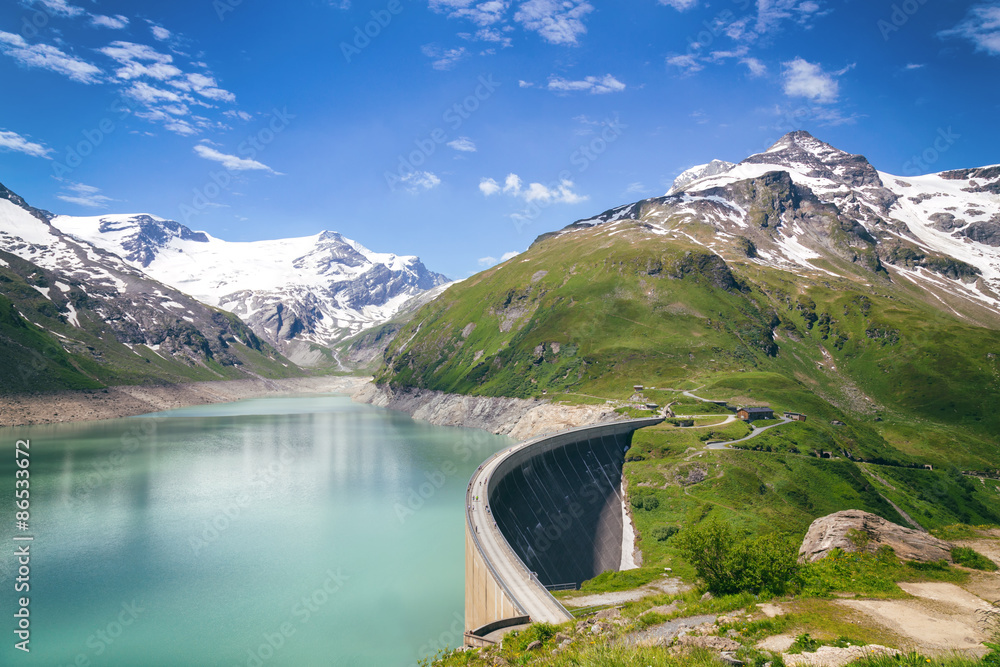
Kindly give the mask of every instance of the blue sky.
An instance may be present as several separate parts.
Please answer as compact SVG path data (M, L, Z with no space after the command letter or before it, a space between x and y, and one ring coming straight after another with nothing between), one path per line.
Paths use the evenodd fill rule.
M307 235L331 228L378 251L419 255L430 268L459 279L511 253L524 250L537 235L620 204L664 193L680 170L716 158L734 161L765 149L784 132L801 128L847 151L863 153L882 171L911 174L1000 162L1000 85L1000 2L935 2L927 0L624 0L312 0L278 3L255 0L178 0L164 4L90 0L10 0L0 10L0 181L35 205L75 216L127 211L155 213L232 241Z

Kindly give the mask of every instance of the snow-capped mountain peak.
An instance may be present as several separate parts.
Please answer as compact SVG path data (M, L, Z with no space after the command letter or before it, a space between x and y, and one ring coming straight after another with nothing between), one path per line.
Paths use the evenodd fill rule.
M736 164L720 160L714 159L711 162L689 168L676 177L668 194L681 190L685 185L702 178L722 174L733 168Z
M242 317L254 331L298 363L307 364L320 360L312 345L326 346L347 336L390 319L411 298L447 282L445 277L427 270L417 257L375 252L333 230L305 237L249 242L229 242L189 228L177 222L145 214L84 217L57 216L51 223L66 233L124 257L128 263L171 286Z
M821 141L806 132L792 132L761 153L754 154L722 173L701 175L665 196L620 206L595 217L577 222L559 233L601 226L614 235L636 221L648 232L702 245L711 250L783 270L866 280L891 280L917 284L936 300L973 317L995 317L1000 303L1000 166L965 169L918 177L899 177L877 171L864 156L845 152Z

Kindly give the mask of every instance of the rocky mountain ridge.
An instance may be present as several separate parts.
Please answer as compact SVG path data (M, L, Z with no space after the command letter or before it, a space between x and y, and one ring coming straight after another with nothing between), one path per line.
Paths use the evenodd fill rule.
M123 257L129 265L202 301L235 314L242 318L259 336L301 366L332 361L326 348L343 338L391 319L409 300L448 282L444 276L430 271L416 257L374 252L336 232L325 231L309 237L252 242L229 242L189 228L177 222L146 214L131 214L85 217L55 216L51 224L68 234Z
M22 198L3 187L0 200L0 304L6 309L0 327L0 345L5 363L15 370L3 390L37 389L45 377L55 382L54 386L98 386L103 382L116 379L218 379L281 371L293 367L235 316L211 307L149 277L114 254L63 233L51 224L52 214L28 205Z
M650 235L662 235L691 240L724 257L741 255L758 264L813 275L837 275L867 282L883 278L912 284L965 315L981 321L1000 307L1000 167L986 167L904 178L878 171L864 156L846 153L803 132L792 132L765 151L732 165L715 160L711 169L696 168L682 177L666 196L620 206L589 219L578 221L556 234L602 225L611 233L622 224L640 222Z

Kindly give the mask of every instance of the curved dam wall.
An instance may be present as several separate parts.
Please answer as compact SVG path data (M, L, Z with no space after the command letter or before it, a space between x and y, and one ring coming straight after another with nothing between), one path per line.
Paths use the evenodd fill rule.
M661 418L624 421L578 428L530 440L495 455L481 466L470 482L468 494L466 573L466 637L469 644L498 623L531 621L562 622L572 618L544 587L578 584L607 570L617 571L621 564L623 523L620 491L625 456L635 430L662 422Z

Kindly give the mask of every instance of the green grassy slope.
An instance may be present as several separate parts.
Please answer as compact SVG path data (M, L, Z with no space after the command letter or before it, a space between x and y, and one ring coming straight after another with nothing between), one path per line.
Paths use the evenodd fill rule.
M651 237L638 229L611 237L597 228L538 241L527 253L451 288L404 326L389 348L378 382L467 394L548 397L571 402L597 402L628 397L633 383L679 389L700 387L701 396L734 402L763 403L808 414L812 419L788 437L773 435L773 447L841 450L863 459L987 469L1000 467L1000 410L1000 332L972 325L915 297L885 277L869 274L860 279L806 278L730 257L729 263L702 247ZM846 422L846 427L829 426L834 419Z

